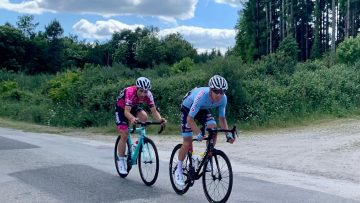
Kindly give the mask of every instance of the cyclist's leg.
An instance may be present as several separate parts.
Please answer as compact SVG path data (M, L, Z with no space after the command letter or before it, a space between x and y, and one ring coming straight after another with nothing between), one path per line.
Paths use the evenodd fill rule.
M182 126L182 131L183 143L180 149L179 148L178 159L177 168L175 173L175 180L177 184L182 186L185 185L183 178L183 161L185 160L186 156L187 153L192 146L192 131L187 124L187 118L189 110L187 108L183 107L181 109L181 114L182 122L181 120Z
M201 110L201 112L199 112L199 117L198 119L203 126L205 126L206 129L211 128L216 128L216 122L214 118L211 114L210 110L206 109L205 110ZM208 172L212 170L212 162L210 158L210 163L207 163L206 166L206 171L208 171ZM213 144L215 145L216 144L216 140L217 136L216 133L213 138L214 142ZM209 142L207 140L206 146L208 146Z
M201 112L199 112L198 118L197 118L203 126L205 126L206 129L212 128L216 128L217 126L217 124L209 109L204 109L206 110L201 110ZM215 133L214 138L214 146L216 143L217 135Z
M118 131L118 132L121 137L118 146L117 150L119 162L119 169L121 174L127 174L127 166L125 158L126 143L128 138L128 121L125 116L124 113L124 109L120 108L121 107L116 107L115 114L115 118Z
M146 122L148 118L148 116L146 112L147 111L144 111L141 107L137 106L136 106L134 108L133 106L131 113L134 115L136 115L137 119L138 117L141 122Z
M178 160L181 161L185 160L186 154L192 146L192 129L188 126L187 122L188 112L189 114L189 109L183 106L181 108L181 116L182 130L183 144L179 151Z
M121 107L116 106L115 111L115 119L118 131L118 132L121 137L118 148L118 155L121 157L123 157L125 153L125 148L128 137L128 120L125 116L124 113L124 109L120 108Z

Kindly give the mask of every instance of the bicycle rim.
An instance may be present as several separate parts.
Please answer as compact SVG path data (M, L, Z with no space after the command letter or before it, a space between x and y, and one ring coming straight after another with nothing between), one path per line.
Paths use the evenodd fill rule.
M138 158L138 164L140 175L144 183L149 186L154 184L155 183L158 176L159 168L159 159L157 149L154 143L151 139L147 138L144 138L144 144L141 146L140 151Z
M189 164L187 156L183 163L183 176L185 183L185 185L183 186L177 185L175 181L175 172L177 168L178 158L179 151L182 145L183 144L179 144L175 146L173 150L170 158L169 169L169 173L171 184L175 192L180 195L185 194L188 190L190 186L188 180L187 182L188 174L188 164Z
M204 173L202 179L203 187L206 197L209 202L214 202L218 203L227 201L231 193L233 182L233 177L232 168L229 160L225 153L219 150L214 151L212 156L211 161L207 161L204 167ZM212 171L206 171L207 164L212 164Z

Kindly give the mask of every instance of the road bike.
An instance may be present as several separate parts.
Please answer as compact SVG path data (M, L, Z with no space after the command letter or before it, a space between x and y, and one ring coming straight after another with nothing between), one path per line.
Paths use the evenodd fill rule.
M133 127L128 129L128 137L126 145L125 153L124 157L126 161L128 173L129 173L132 168L132 166L138 164L138 166L141 178L144 183L149 186L153 185L156 181L159 171L159 158L157 149L154 143L151 139L147 137L146 132L146 126L153 125L160 125L160 130L157 132L160 133L164 130L165 126L164 122L152 122L148 121L146 122L137 122L137 124L141 126L137 128L135 124ZM115 143L114 153L114 157L116 169L120 177L125 178L128 174L122 174L119 171L119 159L117 151L121 136L119 135ZM138 133L138 140L132 143L131 134Z
M186 193L190 187L194 185L194 182L202 177L202 184L205 195L209 202L226 202L228 199L231 193L233 182L233 174L231 164L229 159L223 151L219 150L214 147L214 137L219 132L231 132L234 136L237 135L236 126L234 126L231 130L217 129L207 129L208 136L203 139L207 141L207 146L202 156L199 156L200 160L193 159L192 148L187 152L187 156L183 162L183 176L185 184L184 186L177 185L175 181L175 172L177 168L178 154L182 144L176 145L171 154L169 166L169 173L172 187L177 194L181 195ZM196 139L191 140L196 142Z

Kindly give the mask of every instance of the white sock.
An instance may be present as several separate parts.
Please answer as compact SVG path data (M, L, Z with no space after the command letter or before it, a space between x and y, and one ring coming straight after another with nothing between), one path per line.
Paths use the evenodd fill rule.
M177 170L180 172L182 172L182 169L183 161L181 161L179 160L177 164Z
M119 161L124 161L125 160L124 157L119 156L118 159L119 157Z

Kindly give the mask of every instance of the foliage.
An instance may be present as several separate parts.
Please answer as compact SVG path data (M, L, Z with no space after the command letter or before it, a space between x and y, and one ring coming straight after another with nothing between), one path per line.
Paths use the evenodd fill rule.
M54 78L49 81L49 87L50 85L48 92L49 97L54 101L67 101L74 100L80 83L82 79L81 74L79 71L71 71L69 70L62 74L59 74Z
M278 49L277 52L283 52L285 55L290 57L294 59L295 60L297 60L299 51L299 47L297 42L296 42L295 38L291 37L286 37L280 44Z
M188 57L187 57L183 59L177 63L174 64L171 68L171 72L175 74L180 73L184 73L189 72L193 69L194 65L195 65L193 60Z
M360 33L356 38L352 38L352 37L346 39L341 43L340 44L337 50L337 57L340 63L354 64L356 61L360 60Z

